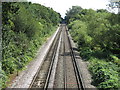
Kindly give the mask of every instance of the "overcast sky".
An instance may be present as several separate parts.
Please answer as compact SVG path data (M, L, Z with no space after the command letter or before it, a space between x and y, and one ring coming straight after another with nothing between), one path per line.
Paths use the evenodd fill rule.
M70 7L71 9L71 7L76 5L80 6L85 9L86 8L87 9L91 8L95 10L98 9L107 9L107 6L105 5L109 4L109 0L27 0L35 3L39 3L48 7L52 7L55 11L59 12L62 16L63 18L65 15L67 9L68 11Z

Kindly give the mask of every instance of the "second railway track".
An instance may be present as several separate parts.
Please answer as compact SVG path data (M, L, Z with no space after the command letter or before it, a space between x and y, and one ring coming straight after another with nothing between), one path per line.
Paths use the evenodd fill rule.
M30 86L30 88L41 88L45 89L52 88L62 88L66 89L69 88L73 88L82 90L86 89L84 88L84 84L82 80L80 70L79 72L79 67L77 65L77 61L76 63L75 59L71 44L68 34L67 28L65 24L61 24L60 27L60 28L55 38L53 43L52 44L46 57L43 63L36 74Z

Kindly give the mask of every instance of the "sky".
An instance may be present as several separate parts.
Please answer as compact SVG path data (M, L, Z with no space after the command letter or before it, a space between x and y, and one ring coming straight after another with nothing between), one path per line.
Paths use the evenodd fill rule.
M84 9L90 9L90 8L95 10L100 9L107 9L107 6L105 6L109 4L109 0L27 0L32 2L35 3L39 3L45 6L53 8L54 10L60 13L62 17L64 17L67 9L68 11L70 7L71 8L73 6L77 6L75 5L80 6Z

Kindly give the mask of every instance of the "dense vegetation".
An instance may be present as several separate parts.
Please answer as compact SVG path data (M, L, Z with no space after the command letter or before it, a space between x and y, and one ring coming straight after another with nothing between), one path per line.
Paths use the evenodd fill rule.
M66 18L65 18L69 28L71 34L74 40L78 45L78 46L80 53L80 54L84 60L88 60L90 62L89 69L92 75L93 81L93 83L91 83L99 88L120 88L120 16L119 14L109 13L108 11L100 9L100 10L95 11L91 9L82 9L81 7L77 6L73 6L66 14Z
M35 57L36 53L37 50L40 46L46 39L49 36L54 32L57 27L56 26L60 21L60 14L56 12L51 8L48 8L39 4L33 4L29 2L15 3L5 2L7 3L2 3L2 22L3 26L2 33L2 45L3 49L2 56L2 71L0 68L0 77L3 77L1 78L0 79L0 87L5 87L6 83L9 79L9 76L17 71L24 69L25 65L26 65Z

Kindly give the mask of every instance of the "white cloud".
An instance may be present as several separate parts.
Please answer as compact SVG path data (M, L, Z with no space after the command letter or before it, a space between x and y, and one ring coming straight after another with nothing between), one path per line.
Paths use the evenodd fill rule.
M35 3L39 3L48 7L52 7L55 11L59 12L62 16L63 18L65 15L67 9L68 11L70 7L71 8L73 6L77 5L83 7L81 8L86 8L87 9L91 8L96 10L97 9L106 9L106 6L109 2L109 0L27 0Z

